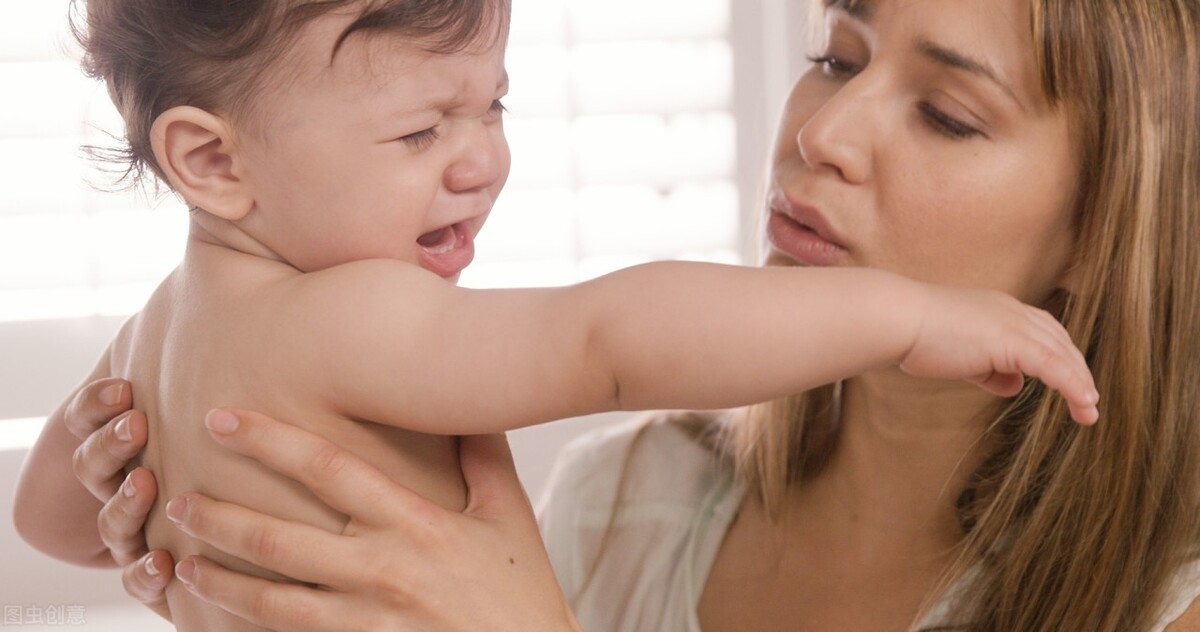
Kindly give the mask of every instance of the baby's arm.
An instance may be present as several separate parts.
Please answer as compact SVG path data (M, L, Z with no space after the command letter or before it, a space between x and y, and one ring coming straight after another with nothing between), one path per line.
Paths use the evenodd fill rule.
M602 410L660 408L721 408L751 403L810 388L879 367L903 363L921 340L915 374L973 380L998 392L1012 395L1013 380L996 380L992 374L1030 373L1067 392L1077 406L1088 406L1093 384L1081 356L1057 324L1012 322L1036 311L996 292L939 289L882 271L866 269L758 268L672 262L633 267L575 286L545 289L470 290L458 288L414 266L388 261L365 261L304 276L286 297L287 313L265 330L272 349L288 348L287 361L304 392L326 395L330 407L350 416L432 433L471 434L494 432ZM1056 339L1033 351L1026 339L1038 327ZM961 307L950 319L936 313Z
M74 451L83 443L64 423L73 406L89 405L101 412L127 407L130 399L128 386L116 391L84 393L81 385L49 417L36 443L24 461L15 494L13 518L18 534L33 547L55 558L85 566L115 566L115 560L99 536L97 520L102 504L75 476L72 465ZM109 376L109 352L107 349L91 373L82 383L91 387L93 382ZM115 403L109 405L104 400L115 396Z

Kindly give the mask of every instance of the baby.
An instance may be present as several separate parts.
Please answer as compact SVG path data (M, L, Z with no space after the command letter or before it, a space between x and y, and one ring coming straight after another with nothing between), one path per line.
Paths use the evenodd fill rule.
M510 8L507 0L377 0L180 3L166 0L88 0L81 36L89 72L104 79L125 121L133 173L147 167L193 209L184 260L118 334L86 381L116 375L134 383L133 401L151 423L143 463L157 474L161 500L191 490L336 532L346 519L291 482L215 446L202 424L206 410L234 405L287 419L350 449L392 477L446 507L461 508L466 500L453 435L496 432L570 416L615 409L731 407L795 392L875 367L896 364L915 375L970 380L1011 396L1022 373L1038 376L1067 397L1078 420L1095 420L1095 392L1082 357L1052 318L997 293L941 289L862 268L761 269L663 262L625 270L576 286L551 289L467 290L453 284L473 256L473 245L510 168L500 101L508 88L503 54ZM32 544L56 557L82 563L96 544L96 503L70 475L71 453L80 443L59 424L50 424L28 459L18 492L17 519ZM173 584L167 593L173 620L181 630L255 630ZM149 546L169 549L177 559L200 553L237 570L256 569L193 541L171 526L158 506L145 527Z

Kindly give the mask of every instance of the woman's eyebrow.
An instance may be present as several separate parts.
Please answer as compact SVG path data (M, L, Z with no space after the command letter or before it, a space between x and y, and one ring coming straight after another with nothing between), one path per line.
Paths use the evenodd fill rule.
M853 18L865 23L870 23L873 9L873 3L869 1L841 0L825 0L825 5L826 9L839 10L843 11Z
M917 50L933 61L941 65L965 71L988 79L1003 90L1023 108L1023 104L1013 89L990 64L985 61L973 58L968 55L923 39L918 39L916 43Z

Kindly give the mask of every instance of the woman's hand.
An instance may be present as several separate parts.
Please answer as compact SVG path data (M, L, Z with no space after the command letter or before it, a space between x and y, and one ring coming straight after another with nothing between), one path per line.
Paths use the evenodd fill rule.
M144 446L147 436L147 419L141 411L131 410L130 384L120 379L104 379L89 384L80 390L67 408L63 420L68 430L83 442L74 453L73 465L76 477L104 506L99 515L98 524L101 538L117 564L123 568L123 582L126 592L167 619L171 619L163 591L172 577L173 563L170 554L165 551L147 552L143 526L157 493L154 475L144 468L135 469L126 477L123 470Z
M253 459L301 483L334 509L351 517L342 534L334 534L306 525L286 522L192 493L171 500L166 512L185 533L251 563L319 587L278 583L232 572L204 558L189 557L177 564L176 575L195 595L261 626L286 630L578 630L549 564L528 500L518 480L506 440L502 435L463 437L460 445L462 469L468 488L468 506L462 513L446 510L394 482L353 455L315 435L250 411L216 410L205 421L216 441L230 450Z

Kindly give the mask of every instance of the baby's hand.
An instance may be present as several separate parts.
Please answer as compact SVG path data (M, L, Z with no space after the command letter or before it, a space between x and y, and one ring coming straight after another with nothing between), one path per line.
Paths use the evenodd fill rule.
M967 380L994 394L1012 397L1021 390L1024 376L1036 377L1063 395L1068 403L1072 417L1081 424L1090 425L1097 421L1099 396L1084 357L1060 323L1047 312L1027 305L1001 292L926 286L927 298L919 330L911 347L900 363L900 368L908 374L920 377Z

